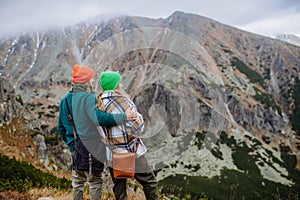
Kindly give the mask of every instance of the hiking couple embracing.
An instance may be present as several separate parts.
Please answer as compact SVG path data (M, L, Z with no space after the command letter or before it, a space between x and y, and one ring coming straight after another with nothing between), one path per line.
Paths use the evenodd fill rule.
M127 199L126 184L126 178L120 179L115 179L113 175L113 171L111 163L112 157L112 152L136 152L136 161L135 159L136 171L134 177L143 187L144 193L147 200L158 200L157 185L154 173L149 166L144 155L147 150L147 148L139 137L144 128L144 123L142 115L138 113L135 104L131 101L123 90L121 82L122 77L118 72L110 71L103 72L100 77L99 81L103 91L96 96L91 89L94 82L95 71L89 67L76 64L73 69L72 80L72 86L70 90L61 100L57 127L62 140L67 144L72 155L72 176L73 200L83 200L84 184L87 182L89 186L90 196L90 200L100 200L102 196L102 188L103 180L102 175L104 168L104 163L108 164L110 173L114 184L113 189L114 194L117 200L123 200Z

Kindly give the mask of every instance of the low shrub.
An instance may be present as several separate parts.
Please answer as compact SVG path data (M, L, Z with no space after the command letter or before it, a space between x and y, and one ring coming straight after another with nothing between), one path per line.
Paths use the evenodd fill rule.
M0 192L5 191L12 191L25 192L31 189L36 188L44 188L49 187L61 190L68 190L72 188L71 181L65 178L58 178L52 174L44 172L36 168L31 164L25 161L18 161L14 158L9 158L8 156L0 154Z

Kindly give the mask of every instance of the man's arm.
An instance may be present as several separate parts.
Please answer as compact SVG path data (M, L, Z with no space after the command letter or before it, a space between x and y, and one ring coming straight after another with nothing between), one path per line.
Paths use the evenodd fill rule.
M119 124L121 124L127 122L127 117L125 113L118 114L114 114L106 113L102 111L97 109L96 112L97 121L100 126L115 126Z
M119 124L125 123L129 120L133 120L136 118L137 114L137 112L136 111L129 108L127 109L125 113L116 114L112 114L104 112L96 108L97 100L95 96L94 95L90 95L90 99L87 104L87 111L90 116L90 117L94 122L95 123L101 126L115 126Z

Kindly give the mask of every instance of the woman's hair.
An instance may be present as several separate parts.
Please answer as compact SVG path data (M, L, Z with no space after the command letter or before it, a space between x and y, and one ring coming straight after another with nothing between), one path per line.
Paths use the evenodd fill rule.
M97 98L97 103L96 108L100 110L104 111L104 105L103 101L101 97L103 93L104 92L101 92L97 95L96 100Z
M103 101L101 97L103 93L103 91L101 92L97 95L97 103L96 108L100 110L104 111L104 105ZM115 90L114 92L116 95L123 96L127 98L129 98L129 96L122 88L118 86Z

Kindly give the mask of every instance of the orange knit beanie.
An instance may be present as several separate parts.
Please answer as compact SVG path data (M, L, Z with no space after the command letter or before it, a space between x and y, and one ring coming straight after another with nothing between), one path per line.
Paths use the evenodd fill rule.
M94 75L95 72L94 71L92 68L85 66L81 66L77 64L75 64L73 69L72 82L73 83L85 83L89 81Z

